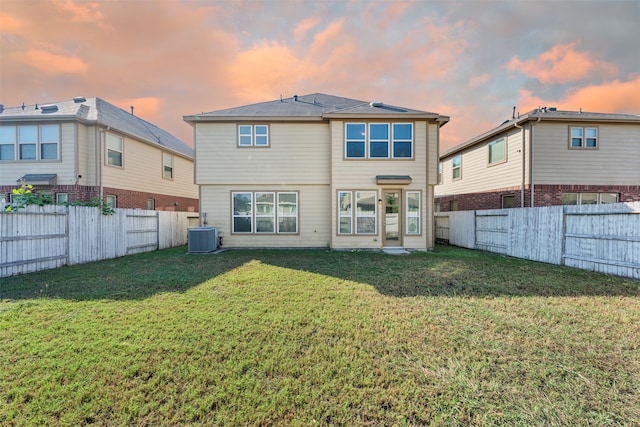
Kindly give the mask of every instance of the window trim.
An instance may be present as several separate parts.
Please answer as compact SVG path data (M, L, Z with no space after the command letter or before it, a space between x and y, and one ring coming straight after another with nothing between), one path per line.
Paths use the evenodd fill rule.
M407 190L402 192L406 193L405 194L405 236L409 236L413 237L422 235L422 190ZM417 215L410 215L411 213L409 206L409 194L418 194L418 210ZM409 223L410 218L417 218L418 222L418 228L417 232L411 232L409 229L410 225Z
M107 131L105 139L105 165L111 167L117 168L124 169L124 148L125 144L124 137ZM121 146L120 151L111 149L109 147L109 136L116 138L120 140ZM110 150L120 154L120 165L116 164L110 163L109 158L109 152Z
M337 190L337 210L336 214L338 219L336 226L336 235L341 236L373 236L378 235L379 219L378 221L379 210L377 201L379 197L379 192L376 190ZM374 210L372 214L363 214L358 212L358 194L362 193L370 193L373 195L374 203L373 202ZM358 218L373 218L374 222L374 232L358 232ZM349 216L345 215L341 215L340 204L340 194L350 194L351 203L350 204L350 212ZM349 217L351 226L349 234L340 231L340 219Z
M343 159L348 160L415 160L415 122L411 121L400 121L396 122L378 121L358 121L344 122L343 135L344 146L343 147ZM387 157L371 157L371 142L381 142L384 140L371 140L371 125L387 125L388 129L387 152ZM411 154L409 157L395 156L395 142L409 142L411 146ZM409 125L411 128L411 139L399 139L395 138L394 130L396 125ZM347 130L350 125L357 125L364 126L364 132L363 139L351 139L347 138L348 132ZM349 143L362 143L364 146L363 156L348 156L348 149Z
M390 147L392 139L390 123L386 122L367 122L367 129L368 131L364 137L368 136L367 146L368 150L368 158L373 159L387 159L391 157L391 152ZM387 135L386 139L373 139L372 135L371 126L386 126ZM383 143L386 142L386 156L372 156L372 143ZM366 155L366 149L365 152Z
M584 191L582 192L565 192L561 193L561 204L564 206L568 206L583 205L582 198L584 194L596 194L596 204L600 204L619 203L620 201L620 193L614 192L604 192ZM565 195L576 195L576 201L575 205L573 204L565 204L563 199ZM610 202L602 203L602 195L616 195L616 202Z
M507 162L507 137L502 137L488 143L487 146L487 163L488 167L498 165ZM491 148L496 145L502 141L502 159L492 161L491 156L492 151Z
M238 148L266 148L270 147L270 125L262 123L243 123L237 125L236 130L237 136L236 140L236 144ZM245 144L241 143L241 136L247 137L248 136L250 140L250 144ZM250 132L249 134L241 134L241 128L249 128ZM257 141L258 137L265 137L267 143L258 143ZM258 127L263 127L266 129L266 133L258 133L257 130Z
M55 204L57 205L64 204L68 203L68 193L65 192L55 193ZM65 199L63 200L61 202L61 199Z
M507 194L502 194L501 197L501 207L502 209L506 209L515 208L516 206L516 201L515 194L511 193ZM513 200L513 206L510 207L506 206L505 205L505 199L507 199L510 198Z
M0 126L4 131L9 130L6 134L13 134L12 141L8 142L0 142L0 146L12 147L12 158L0 159L0 162L61 162L61 125L58 123L36 124L17 124ZM20 130L24 128L35 128L34 141L22 141L20 137ZM55 128L55 142L49 141L43 141L42 129L46 127ZM50 145L55 145L55 158L44 158L43 153L43 148ZM33 146L34 154L34 158L22 158L22 147Z
M457 154L453 156L451 160L452 164L452 181L462 180L462 156L461 154ZM459 158L459 163L457 167L455 166L454 162L456 158ZM455 176L455 172L457 168L458 172L459 170L458 177Z
M113 195L105 195L105 204L113 209L117 208L117 196Z
M395 122L391 124L392 129L391 144L391 157L394 159L413 159L414 157L415 138L414 133L414 122ZM395 142L409 142L411 149L411 155L407 157L401 156L396 156L395 151ZM409 140L398 138L396 138L395 133L395 125L410 125L411 131L411 137Z
M299 191L282 191L264 190L256 191L248 190L246 191L231 191L230 209L231 211L231 222L230 227L232 235L290 235L299 235L300 225L299 207L300 201L300 196ZM256 207L257 194L273 194L273 212L270 216L258 214ZM250 211L249 215L235 215L234 210L235 194L250 194ZM280 212L280 196L284 194L295 194L295 214L285 214ZM271 216L274 220L274 227L272 232L257 231L256 218L265 218ZM296 229L295 232L280 231L280 218L295 218ZM250 218L250 231L235 231L235 218Z
M174 156L171 154L166 152L162 152L162 178L168 180L173 180L174 178ZM169 167L169 171L170 175L169 177L165 176L165 174L167 171L167 167ZM170 160L170 164L167 164L166 161L168 159Z
M591 126L569 125L568 128L568 150L598 150L600 146L600 138L599 125ZM573 129L581 129L581 136L580 138L581 142L581 146L573 146ZM587 133L588 130L594 130L595 128L596 134L595 138L588 138ZM595 139L595 146L591 147L586 145L589 139Z

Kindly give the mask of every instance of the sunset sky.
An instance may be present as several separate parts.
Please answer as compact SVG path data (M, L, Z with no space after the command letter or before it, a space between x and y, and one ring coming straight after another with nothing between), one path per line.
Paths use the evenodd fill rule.
M192 146L193 132L182 116L316 92L437 112L452 117L441 133L441 150L445 150L494 127L511 117L514 105L521 114L539 106L554 106L560 109L640 114L640 0L562 1L541 0L519 1L346 1L262 0L241 1L115 0L0 0L0 102L6 107L68 100L76 96L99 97L128 111L134 105L135 114L163 128Z

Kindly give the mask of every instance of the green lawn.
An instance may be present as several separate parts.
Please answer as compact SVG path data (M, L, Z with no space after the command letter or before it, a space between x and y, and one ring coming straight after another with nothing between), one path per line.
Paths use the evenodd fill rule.
M364 425L591 426L640 425L640 282L439 245L434 252L397 256L366 252L259 250L229 251L216 255L188 255L185 247L14 277L0 279L0 425L293 425Z

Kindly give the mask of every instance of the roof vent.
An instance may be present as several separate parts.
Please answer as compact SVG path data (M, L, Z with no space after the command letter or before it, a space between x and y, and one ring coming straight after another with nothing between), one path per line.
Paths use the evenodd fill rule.
M81 96L77 97L74 97L73 99L74 103L81 103L86 102L86 98Z
M548 107L548 111L557 111L557 107Z
M0 104L0 113L4 112L4 105L2 104Z
M295 103L296 102L298 101L298 95L293 95L293 99Z
M370 106L373 107L382 107L384 106L383 102L379 101L372 101L371 103L370 101Z
M41 107L42 113L52 113L58 111L58 106L54 104L44 104L46 105L41 105Z

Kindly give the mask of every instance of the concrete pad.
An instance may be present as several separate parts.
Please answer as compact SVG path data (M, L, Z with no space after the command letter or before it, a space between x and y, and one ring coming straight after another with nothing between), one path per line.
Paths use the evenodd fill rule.
M409 254L411 253L407 251L401 247L386 247L381 250L385 253L393 255L402 255Z

